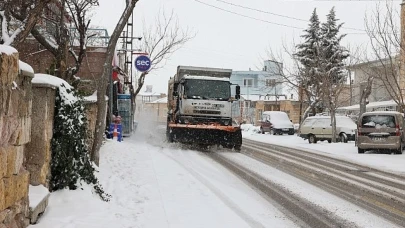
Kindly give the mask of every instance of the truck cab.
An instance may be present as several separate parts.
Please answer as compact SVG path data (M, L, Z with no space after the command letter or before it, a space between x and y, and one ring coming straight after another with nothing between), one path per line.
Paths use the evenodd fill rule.
M169 80L168 91L168 113L167 136L169 142L175 141L202 144L215 144L224 146L230 148L240 149L242 143L242 139L240 126L235 126L232 116L232 102L240 97L240 87L236 85L235 97L231 97L231 88L230 77L233 70L227 69L185 66L179 66L176 75Z

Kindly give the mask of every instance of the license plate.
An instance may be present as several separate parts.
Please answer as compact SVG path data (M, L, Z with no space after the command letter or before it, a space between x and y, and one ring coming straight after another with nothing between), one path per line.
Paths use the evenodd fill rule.
M287 128L285 128L281 130L285 131L289 131L289 129Z
M371 139L374 141L385 141L385 138L381 137L375 137Z

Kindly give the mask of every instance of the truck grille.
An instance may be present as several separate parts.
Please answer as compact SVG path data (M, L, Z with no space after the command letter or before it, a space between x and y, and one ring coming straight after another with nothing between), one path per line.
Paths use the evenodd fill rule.
M222 113L220 111L210 110L193 110L193 113L198 114L213 114L218 115Z

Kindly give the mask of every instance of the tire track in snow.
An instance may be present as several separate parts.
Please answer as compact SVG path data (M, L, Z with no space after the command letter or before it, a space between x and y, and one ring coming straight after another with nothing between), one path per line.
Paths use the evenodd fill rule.
M257 221L249 215L247 214L234 202L224 193L213 184L206 178L194 170L192 166L187 164L192 164L190 159L185 157L185 153L193 153L190 151L187 152L179 150L183 156L182 155L183 161L179 161L179 156L172 156L166 153L160 153L165 156L166 156L189 172L189 173L203 184L213 193L229 208L248 224L249 226L257 228L264 228L265 226ZM170 153L173 155L173 152Z

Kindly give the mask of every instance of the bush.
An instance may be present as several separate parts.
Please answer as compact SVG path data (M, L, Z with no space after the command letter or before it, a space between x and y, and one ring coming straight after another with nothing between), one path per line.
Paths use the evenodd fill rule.
M51 178L50 183L50 190L54 191L67 188L73 190L77 189L78 185L83 181L93 186L96 193L105 201L109 201L111 196L105 193L95 174L95 168L90 160L88 148L86 141L87 133L87 120L82 98L77 96L77 92L72 88L68 88L64 83L58 89L55 105L55 112L52 145Z

